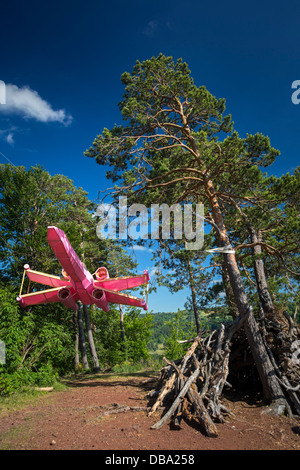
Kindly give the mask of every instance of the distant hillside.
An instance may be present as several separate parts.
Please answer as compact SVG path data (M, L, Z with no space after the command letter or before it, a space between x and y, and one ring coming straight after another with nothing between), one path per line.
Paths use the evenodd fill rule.
M171 327L170 323L175 323L176 319L176 312L155 312L157 313L149 312L153 317L153 324L152 335L149 347L152 351L162 347L169 336L170 335ZM228 315L224 315L224 309L220 308L221 309L202 309L199 315L201 327L203 330L216 329L220 323L225 321L229 321L232 319ZM194 314L193 312L185 310L181 310L182 316L180 323L180 327L184 337L186 339L193 337L196 333Z

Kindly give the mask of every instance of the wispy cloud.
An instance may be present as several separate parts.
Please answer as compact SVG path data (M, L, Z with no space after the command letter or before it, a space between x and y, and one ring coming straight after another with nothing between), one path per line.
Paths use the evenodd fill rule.
M132 247L134 251L149 252L151 252L152 254L153 250L152 249L141 245L133 245L133 247Z
M13 133L11 132L6 136L6 140L8 144L12 145L14 144L14 140Z
M173 27L172 28L172 23L168 20L162 19L161 21L155 20L157 19L152 19L144 26L141 33L150 38L152 38L157 35L163 31L172 31Z
M149 37L153 37L157 30L158 30L159 24L156 20L150 20L147 24L145 28L143 30L143 34Z
M154 277L155 275L160 273L160 271L159 267L154 267L156 266L149 268L148 270L150 278Z
M10 145L14 145L14 134L17 129L15 126L10 126L7 128L0 129L0 139L5 141Z
M54 110L51 105L38 94L38 92L26 86L20 88L16 85L12 84L6 84L6 103L0 106L0 111L4 114L16 114L20 115L26 119L34 119L38 121L46 123L51 122L58 122L68 126L72 120L72 116L68 115L64 109ZM13 135L11 135L7 137L12 143Z

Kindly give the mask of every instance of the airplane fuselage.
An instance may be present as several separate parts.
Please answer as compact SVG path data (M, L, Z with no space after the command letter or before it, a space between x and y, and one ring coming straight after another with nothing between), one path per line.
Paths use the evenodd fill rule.
M79 301L84 305L90 305L94 304L105 312L109 312L109 303L121 304L140 307L147 310L147 303L142 299L138 299L130 295L122 293L120 291L137 287L148 283L149 279L149 275L147 271L139 275L116 278L109 278L108 270L104 267L99 267L93 275L89 272L72 247L64 232L60 229L54 226L48 227L47 238L48 242L55 254L62 267L62 277L31 270L27 263L24 267L25 271L30 281L46 285L52 288L25 294L17 296L17 300L22 307L60 301L67 307L77 311Z

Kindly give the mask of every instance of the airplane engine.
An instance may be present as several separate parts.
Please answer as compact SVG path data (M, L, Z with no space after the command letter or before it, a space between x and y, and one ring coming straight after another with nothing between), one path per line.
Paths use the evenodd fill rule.
M62 271L62 275L64 279L70 280L71 278L68 274L63 268Z
M72 308L70 309L77 310L78 308L78 306L76 302L72 296L71 293L69 289L65 287L63 287L63 288L59 290L57 295L60 300L67 308Z
M109 278L109 274L107 269L105 267L101 267L99 268L98 268L95 274L96 274L97 281L98 280L103 280Z
M106 298L105 292L101 289L97 288L93 290L92 295L95 304L100 308L107 312L109 311L108 302Z

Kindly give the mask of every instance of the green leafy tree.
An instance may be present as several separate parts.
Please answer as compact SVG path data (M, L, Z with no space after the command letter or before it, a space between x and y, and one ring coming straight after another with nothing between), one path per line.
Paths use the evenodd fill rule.
M119 311L116 305L110 307L110 310L108 314L101 310L93 307L89 307L92 324L94 325L95 331L95 342L99 357L100 364L103 369L121 363L126 359L122 342L120 325L119 320Z
M91 211L93 206L87 197L87 193L80 188L76 188L71 180L62 175L51 176L47 171L38 166L27 170L23 167L14 167L10 165L0 165L0 238L1 242L0 251L0 259L3 266L1 277L17 283L21 277L24 263L29 263L34 270L56 270L60 268L51 249L47 243L47 225L56 225L67 232L71 244L81 253L82 234L83 228L91 227Z
M0 315L0 339L4 342L6 351L5 364L0 365L0 395L10 394L23 387L35 385L44 386L49 386L57 379L59 374L72 370L73 348L73 332L69 316L61 306L57 306L57 309L50 309L45 316L42 306L37 306L34 310L24 313L15 301L15 291L7 284L0 284L0 291L1 306Z
M164 245L167 250L163 264L166 274L162 274L160 278L160 285L166 286L173 293L177 292L187 287L190 294L188 298L186 308L190 309L194 314L196 329L197 333L200 333L201 327L199 313L199 291L204 291L212 277L214 271L211 268L207 274L209 266L203 267L206 256L203 252L185 249L185 244L181 240L171 241L164 240Z
M11 311L16 321L9 321L8 310L8 302L4 302L0 310L0 326L3 338L0 337L7 344L8 360L6 367L9 374L12 370L17 374L37 379L37 371L45 377L58 374L62 374L73 368L74 340L79 335L74 331L73 314L60 304L39 305L22 310L16 301L22 279L24 263L29 263L32 269L61 275L61 267L47 242L47 226L55 225L64 230L77 253L92 273L100 266L107 266L112 276L116 266L111 262L112 252L118 253L118 263L122 262L124 270L126 264L128 272L133 266L131 259L124 251L122 247L118 247L113 242L98 239L92 215L95 206L88 200L86 192L74 186L72 181L61 175L52 176L39 166L27 170L23 167L15 167L11 165L0 165L0 251L1 271L0 278L3 282L3 293L7 289L10 293ZM89 347L88 355L95 370L99 369L99 362L94 342L93 323L89 316L90 309L84 308L85 331L80 337L83 345L86 333ZM25 280L22 293L35 287ZM84 366L89 367L87 359ZM99 353L102 346L98 344Z
M135 362L148 359L149 355L148 345L151 335L152 320L152 316L148 313L141 315L139 309L135 308L131 308L124 316L124 325L126 333L127 354L129 359L131 359Z
M170 333L166 339L166 357L170 360L174 360L178 359L183 356L186 349L186 345L180 342L185 339L188 339L185 332L186 328L186 316L185 312L179 309L174 315L172 319L166 322L170 329ZM191 331L190 336L191 337L193 336Z
M109 315L101 310L90 307L92 321L96 331L95 336L96 347L99 352L102 368L110 367L123 362L129 359L134 362L138 362L149 358L148 344L151 337L152 329L152 316L149 314L140 314L139 309L133 308L126 309L124 313L124 326L126 333L126 351L124 350L119 320L119 311L117 306L111 306Z
M248 185L248 197L238 198L238 190L234 198L229 195L225 203L227 215L226 219L227 225L231 225L233 234L232 239L237 249L237 260L248 282L248 289L257 292L260 305L266 315L275 315L275 300L278 305L289 302L283 292L287 292L290 300L294 299L296 305L298 296L299 266L298 240L299 228L299 219L297 215L299 211L299 172L297 168L294 175L286 174L279 178L273 176L269 177L260 173L256 173L255 178L249 178Z

